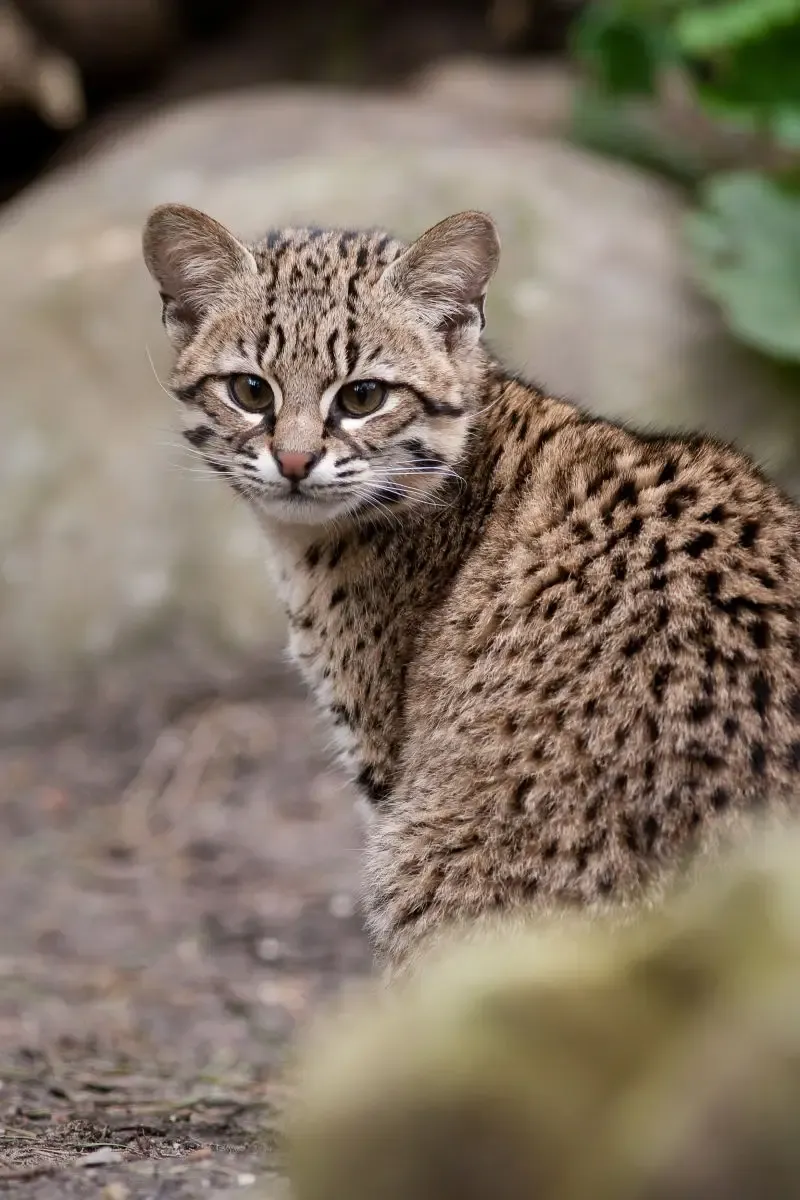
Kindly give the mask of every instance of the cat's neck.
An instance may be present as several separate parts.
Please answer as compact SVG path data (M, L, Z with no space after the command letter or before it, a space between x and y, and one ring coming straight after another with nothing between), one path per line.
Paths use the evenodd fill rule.
M364 794L375 804L387 793L403 739L403 699L406 673L432 625L429 614L445 605L457 574L469 560L500 506L515 503L515 487L532 460L531 448L553 422L565 418L537 393L512 380L498 375L486 389L463 458L436 494L436 505L418 505L386 516L368 515L340 527L296 527L265 523L270 559L290 624L290 649L322 707L330 713L343 760L359 780ZM519 414L509 425L509 412Z
M298 605L297 583L315 575L317 565L329 563L328 575L361 573L374 589L379 583L394 590L398 565L413 562L416 574L431 576L431 587L420 588L420 600L432 590L441 591L480 535L490 512L528 468L539 438L551 428L579 417L573 406L544 396L537 390L494 367L487 379L463 456L435 494L436 503L398 508L387 514L366 512L351 519L322 526L282 524L265 517L260 518L270 546L271 562L282 598L290 612ZM301 598L308 592L307 582L302 583Z

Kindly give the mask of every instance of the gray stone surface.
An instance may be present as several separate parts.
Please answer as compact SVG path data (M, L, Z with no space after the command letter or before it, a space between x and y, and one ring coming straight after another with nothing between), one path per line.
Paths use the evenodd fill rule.
M176 199L205 208L246 236L283 221L384 224L409 237L453 210L475 206L489 209L500 223L505 255L488 310L490 338L515 366L596 409L645 424L699 425L742 440L784 480L792 483L800 454L800 400L788 380L727 340L716 315L692 290L682 243L680 199L658 183L550 140L510 132L501 105L483 114L452 98L464 94L432 77L415 96L380 97L309 90L243 93L191 103L139 123L71 169L54 175L7 207L0 225L0 671L30 675L96 660L156 640L189 655L210 648L277 653L284 631L269 586L265 547L248 513L177 444L174 407L158 386L148 352L163 379L167 360L156 297L139 257L139 229L151 204Z

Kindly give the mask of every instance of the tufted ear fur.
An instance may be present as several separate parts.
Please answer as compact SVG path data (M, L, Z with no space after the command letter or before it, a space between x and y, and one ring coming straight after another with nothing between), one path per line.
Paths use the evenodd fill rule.
M252 253L216 220L188 206L168 204L155 208L147 220L143 234L143 252L146 265L158 286L163 305L163 321L169 338L179 350L186 344L212 306L221 287L237 274L256 274L257 268Z
M486 290L499 262L500 242L495 224L488 215L472 210L448 217L424 233L386 269L384 280L413 301L421 317L446 334L449 340L463 336L476 341L485 323L483 307Z

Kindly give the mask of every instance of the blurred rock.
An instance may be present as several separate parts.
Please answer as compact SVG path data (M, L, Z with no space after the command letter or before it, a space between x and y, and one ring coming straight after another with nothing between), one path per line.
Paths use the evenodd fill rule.
M265 545L247 511L176 442L174 408L153 377L148 349L163 379L167 359L157 300L140 259L140 228L151 204L176 199L206 209L246 236L281 222L384 224L410 237L448 213L474 205L492 210L503 234L504 259L488 308L490 338L520 369L600 410L645 424L700 425L742 440L785 481L794 481L798 460L798 394L779 373L729 342L714 312L692 292L682 248L680 199L656 182L558 143L508 134L501 108L480 115L424 88L419 97L338 93L322 89L244 92L187 104L157 115L97 149L80 165L52 176L6 208L0 227L0 348L5 391L0 420L0 671L28 674L88 662L153 641L188 654L197 646L276 652L283 635L269 585Z
M406 984L381 996L372 988L319 1028L303 1050L299 1093L290 1124L290 1164L295 1200L668 1200L794 1200L800 1189L800 837L783 833L705 875L703 881L623 931L568 918L439 950Z

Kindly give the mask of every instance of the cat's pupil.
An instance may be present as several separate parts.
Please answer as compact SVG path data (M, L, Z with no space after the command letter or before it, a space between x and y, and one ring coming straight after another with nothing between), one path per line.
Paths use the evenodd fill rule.
M344 410L354 416L366 415L378 409L382 403L385 393L385 386L375 380L357 380L344 385L339 394L339 401Z
M243 374L232 376L229 382L229 391L233 401L246 411L257 412L267 409L273 396L269 386L261 377Z

